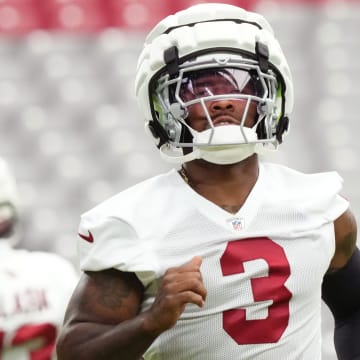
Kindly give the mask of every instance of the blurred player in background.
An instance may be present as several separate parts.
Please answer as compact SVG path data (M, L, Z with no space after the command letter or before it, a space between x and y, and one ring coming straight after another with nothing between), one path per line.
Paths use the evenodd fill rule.
M328 304L336 320L335 343L339 359L360 359L360 256L356 244L356 222L347 201L339 195L343 181L337 173L304 174L288 168L258 160L260 154L278 147L287 131L294 98L292 80L288 64L269 24L261 15L225 4L200 4L166 18L151 31L139 59L136 82L136 94L147 125L163 158L181 166L179 170L154 177L118 194L83 215L79 230L81 267L84 273L69 305L62 334L58 343L59 359L108 359L226 360L243 359L319 360L321 356L321 297Z
M18 235L16 229L19 212L19 199L15 180L4 160L0 158L0 296L0 360L46 360L55 358L54 346L58 331L62 323L66 305L78 279L78 274L70 263L57 255L43 252L31 252L24 249L14 248Z

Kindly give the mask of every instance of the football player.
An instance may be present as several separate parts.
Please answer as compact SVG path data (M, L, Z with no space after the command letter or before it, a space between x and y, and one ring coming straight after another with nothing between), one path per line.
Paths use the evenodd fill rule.
M322 296L333 312L336 321L335 342L339 360L360 358L360 256L356 244L356 223L346 199L341 196L342 180L336 172L305 174L283 166L265 162L258 155L278 147L287 131L294 98L291 74L285 57L270 25L261 15L231 5L211 3L194 6L163 19L148 35L138 63L135 85L137 98L149 130L163 158L179 165L179 169L151 178L120 193L83 214L79 229L79 248L83 275L68 307L64 328L58 343L59 359L104 359L231 360L236 359L267 360L272 359L305 360L321 358L321 302Z
M14 177L11 173L7 164L4 160L0 159L0 294L0 360L29 360L36 359L49 360L55 358L55 343L58 331L63 321L66 305L79 277L72 264L55 254L40 252L31 252L14 246L16 237L16 227L19 214L19 198Z

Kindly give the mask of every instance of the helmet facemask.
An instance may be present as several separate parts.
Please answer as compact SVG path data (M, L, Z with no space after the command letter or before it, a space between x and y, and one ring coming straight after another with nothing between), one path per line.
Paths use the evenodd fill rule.
M215 163L229 163L238 162L256 152L260 152L265 148L276 148L278 143L276 136L277 124L281 115L282 103L282 97L281 84L277 79L275 72L271 69L266 72L262 71L258 61L241 54L215 52L191 58L182 62L179 66L176 74L171 74L166 70L159 73L150 85L151 102L153 117L161 126L168 139L162 148L163 152L171 157L170 153L179 154L174 159L183 154L194 154L186 158L182 157L179 162L188 161L200 157ZM192 120L195 112L201 126L192 126ZM232 108L233 112L220 109L227 101Z

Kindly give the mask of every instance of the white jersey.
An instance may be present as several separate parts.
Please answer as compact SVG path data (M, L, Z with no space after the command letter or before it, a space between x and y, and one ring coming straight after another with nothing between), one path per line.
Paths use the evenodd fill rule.
M148 180L126 190L84 214L81 221L79 231L82 237L79 242L81 269L94 271L110 268L135 272L146 288L143 310L149 308L157 291L160 278L169 267L182 265L196 255L204 257L201 268L204 284L208 292L205 306L201 308L189 303L175 326L158 337L145 354L145 359L180 360L283 360L317 360L321 358L321 283L335 250L333 221L347 209L349 203L338 194L342 186L342 180L336 172L307 175L279 165L265 163L260 165L259 178L241 209L234 216L190 189L175 170Z
M71 294L75 287L79 277L74 268L69 262L57 255L43 252L32 252L25 250L14 249L4 240L0 240L0 360L49 360L55 358L54 347L58 331L63 322L65 310Z

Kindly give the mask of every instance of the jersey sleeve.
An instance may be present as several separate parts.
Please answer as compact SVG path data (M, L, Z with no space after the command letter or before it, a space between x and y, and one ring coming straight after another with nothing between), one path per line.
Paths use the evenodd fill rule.
M83 271L99 271L112 268L127 272L134 272L145 287L157 277L157 269L155 257L148 242L139 238L134 228L127 222L119 218L113 217L109 217L94 219L88 216L83 216L80 221L79 230L78 250L80 263L80 269Z
M333 221L335 220L345 212L349 207L349 201L341 195L340 194L336 194L333 200L331 205L329 206L325 215L325 219L329 222Z
M343 186L343 178L336 172L330 172L313 175L316 176L316 180L311 184L305 205L309 213L313 213L316 218L320 219L321 223L326 223L333 222L347 210L349 206L349 201L344 197L341 194Z

